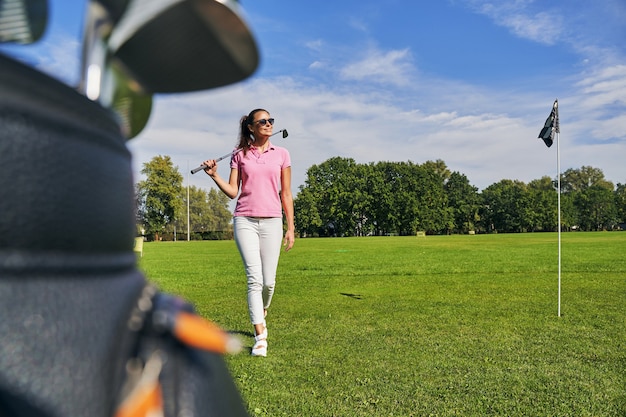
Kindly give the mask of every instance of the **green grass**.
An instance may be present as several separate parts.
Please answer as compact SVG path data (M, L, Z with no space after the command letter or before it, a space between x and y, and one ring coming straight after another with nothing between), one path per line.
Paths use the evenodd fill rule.
M562 238L562 316L557 316L558 261L557 234L541 234L313 239L298 239L293 250L281 256L276 294L268 316L269 348L267 359L248 356L253 340L247 313L245 280L239 256L233 241L146 243L140 265L148 277L166 291L176 293L193 302L202 315L241 335L247 350L226 360L253 416L626 416L626 233L563 233Z

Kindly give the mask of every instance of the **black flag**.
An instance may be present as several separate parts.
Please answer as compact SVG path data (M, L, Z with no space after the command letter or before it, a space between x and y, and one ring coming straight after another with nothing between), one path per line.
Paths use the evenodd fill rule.
M560 133L559 126L558 103L558 99L554 101L552 110L548 118L547 118L544 126L541 130L538 137L542 139L545 143L547 147L551 147L553 143L555 133Z

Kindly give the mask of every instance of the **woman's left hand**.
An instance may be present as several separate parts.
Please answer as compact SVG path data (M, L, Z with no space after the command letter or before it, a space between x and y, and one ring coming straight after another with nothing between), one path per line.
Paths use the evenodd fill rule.
M284 237L283 241L283 245L285 249L285 251L289 251L293 246L295 242L295 235L293 230L287 230Z

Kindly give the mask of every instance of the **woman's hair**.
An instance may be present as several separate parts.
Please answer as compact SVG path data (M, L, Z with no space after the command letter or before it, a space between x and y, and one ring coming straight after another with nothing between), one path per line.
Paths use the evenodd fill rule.
M239 142L237 148L243 149L244 155L250 148L251 142L253 142L252 136L252 132L249 127L254 121L254 117L257 112L263 111L269 114L267 110L260 108L252 110L248 115L243 115L240 121L240 125Z

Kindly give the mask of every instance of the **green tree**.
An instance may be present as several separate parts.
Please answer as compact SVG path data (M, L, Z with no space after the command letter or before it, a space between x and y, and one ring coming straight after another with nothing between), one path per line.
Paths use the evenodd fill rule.
M568 209L573 211L571 227L576 226L583 230L591 230L612 229L617 222L618 215L615 198L613 193L614 187L613 183L605 179L602 170L588 166L583 166L579 169L568 169L563 173L561 183L563 191L567 197L566 199L570 205Z
M580 224L578 211L574 203L575 193L561 193L561 224L562 230L572 230Z
M528 185L528 189L531 207L529 214L530 217L529 222L532 231L553 231L557 230L558 224L558 194L551 177L545 176L540 179L531 181Z
M452 232L457 233L466 233L476 228L476 223L479 219L478 213L480 206L480 196L478 192L478 188L471 185L467 177L460 173L455 171L450 175L445 187L448 199L448 203L452 213L453 221Z
M614 188L613 184L605 179L604 174L601 169L590 167L592 166L583 166L579 169L569 169L564 172L561 177L561 188L563 192L573 192L582 191L593 186L598 186L612 190Z
M574 203L579 214L580 226L582 230L590 231L591 230L610 230L617 222L613 190L606 188L606 185L594 185L576 193L574 197Z
M318 232L319 236L350 236L355 235L358 216L354 211L361 208L363 197L359 188L360 181L356 179L356 163L352 158L333 157L319 165L313 165L307 172L306 186L309 190L310 195L315 197L315 210L309 207L309 213L317 215L321 223ZM302 207L300 202L297 207ZM299 212L296 217L300 216Z
M138 183L134 185L135 191L135 207L136 211L135 215L135 219L137 231L136 235L141 236L145 234L145 226L144 228L145 220L145 206L143 200L141 196L141 191Z
M388 200L379 200L385 202L385 208L388 214L376 222L388 225L389 231L404 235L411 235L420 230L433 234L445 231L449 228L452 221L452 214L449 209L446 195L443 186L441 173L430 164L419 166L408 160L408 162L382 163L378 171L382 173L382 180L387 183L387 189L390 196ZM378 204L378 197L373 200Z
M189 195L189 219L190 237L193 239L219 239L230 238L232 234L231 231L232 227L230 223L232 216L228 207L230 200L225 194L213 188L208 191L194 186L190 186L189 189L183 188L181 198L183 202L185 214L176 219L177 230L187 230L187 195Z
M616 215L617 219L620 224L626 224L626 184L618 183L615 192L615 199Z
M441 179L441 183L444 184L450 179L451 173L446 164L443 160L439 159L435 161L427 161L420 165L425 168L433 171Z
M422 230L431 234L448 233L454 226L453 210L449 205L448 196L444 187L449 179L450 175L443 161L439 160L435 165L426 163L419 166L416 170L416 174L418 201L417 227L410 232L414 235L417 230Z
M315 194L320 190L315 190L310 186L301 185L299 192L294 200L295 224L296 231L298 232L301 237L315 237L320 236L323 223L318 210L318 203L321 198L321 194Z
M506 232L523 232L532 228L532 210L527 186L521 181L507 179L491 185L482 191L483 206L481 213L481 220L485 229L489 231Z
M369 174L366 180L366 185L370 198L370 202L368 212L373 235L385 235L395 231L397 220L398 212L395 206L396 203L394 194L391 186L395 171L396 163L388 162L380 162L375 164L370 164L369 169Z
M372 170L371 166L363 164L357 164L350 167L349 176L352 178L348 187L349 199L346 208L351 213L352 221L354 225L353 235L358 236L366 236L372 234L374 228L371 213L372 197L368 187L369 183L368 179Z
M211 221L209 211L210 211L209 206L207 192L203 189L193 186L189 186L189 221L190 235L192 235L196 238L200 237L205 233L209 231L211 227ZM185 192L183 200L186 205L187 203L187 196Z
M299 233L323 236L359 236L384 233L413 234L418 230L424 230L430 233L439 233L450 228L453 220L443 185L444 180L439 169L441 164L428 164L420 166L410 162L393 163L389 162L364 165L355 163L353 159L339 158L332 158L319 165L314 165L307 172L307 178L296 199L296 215Z
M208 211L207 216L210 220L208 226L208 230L214 234L215 238L221 238L230 237L232 230L231 219L232 221L232 214L229 208L230 198L222 192L215 188L211 188L207 195Z
M390 231L403 235L413 234L418 230L422 230L419 225L418 201L419 195L418 189L419 185L418 181L418 166L410 162L405 162L393 163L385 169L385 180L389 185L389 190L392 196L391 216Z
M175 166L174 168L170 156L156 156L149 162L144 164L141 172L145 175L146 179L138 183L138 194L143 225L148 235L152 235L155 240L159 240L167 225L174 225L174 221L183 215L182 186L183 177Z

